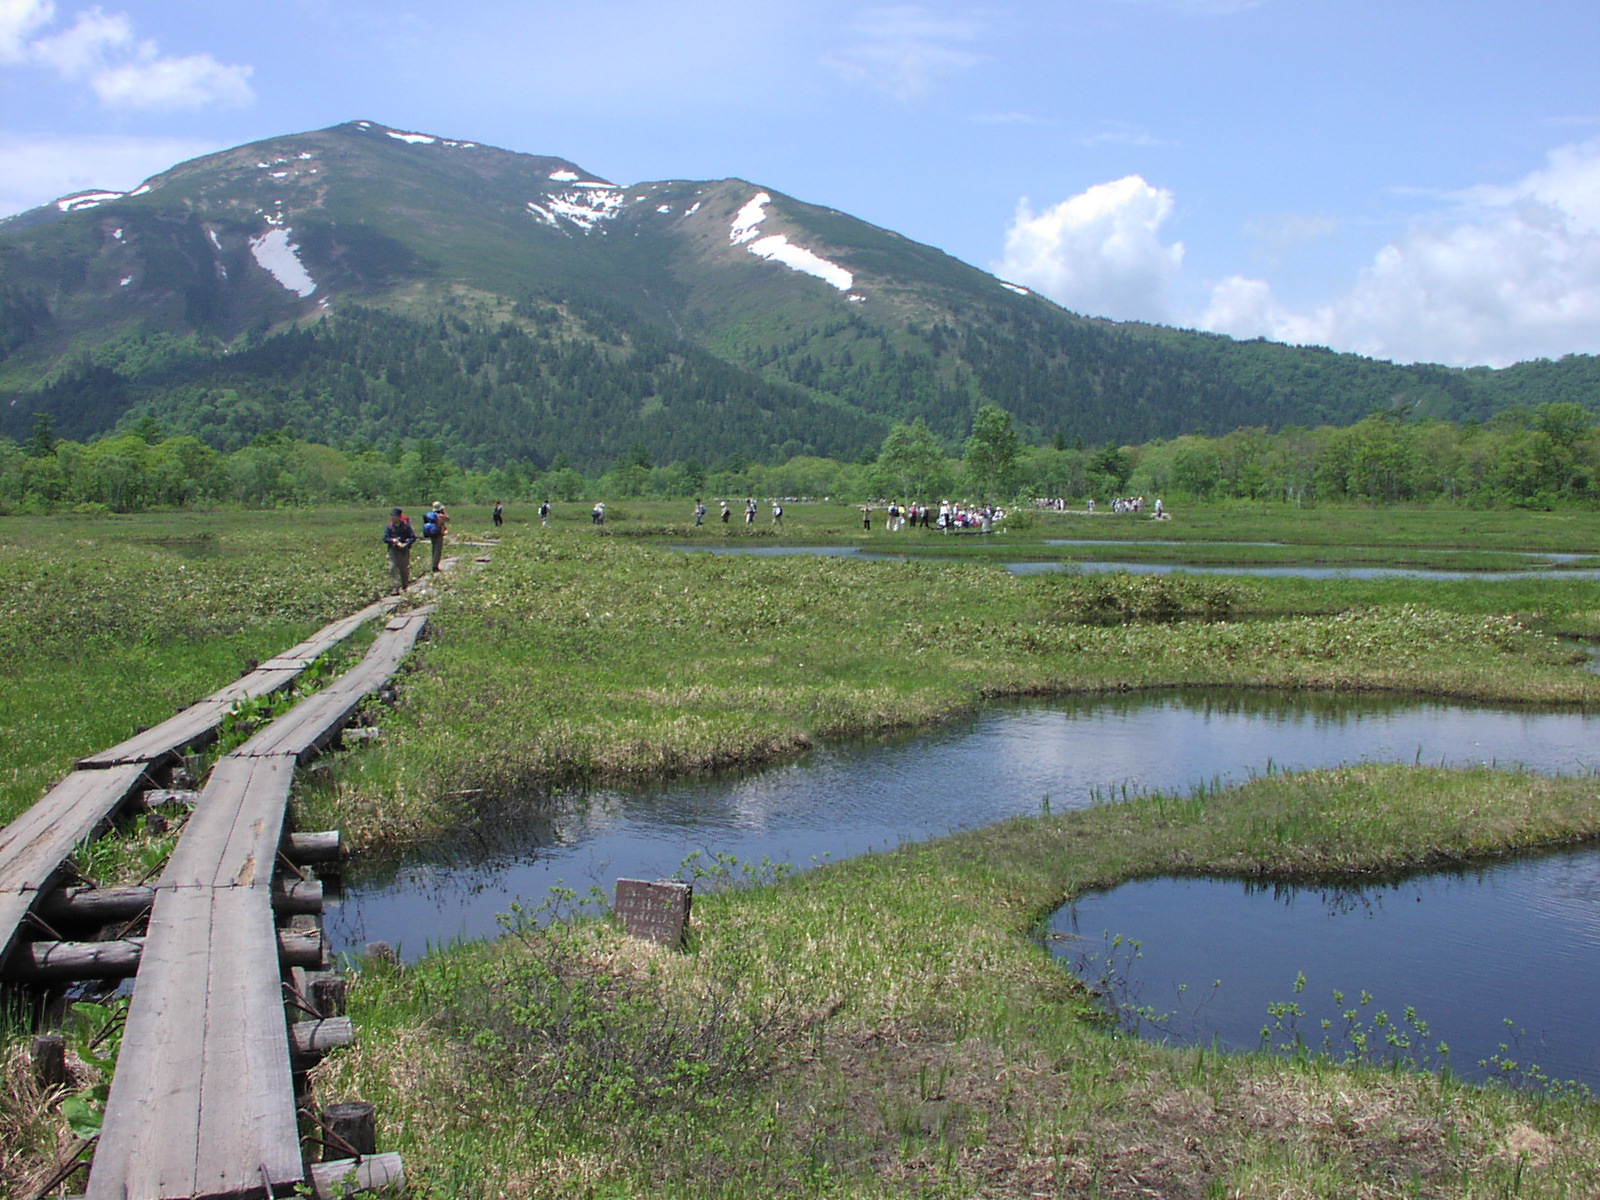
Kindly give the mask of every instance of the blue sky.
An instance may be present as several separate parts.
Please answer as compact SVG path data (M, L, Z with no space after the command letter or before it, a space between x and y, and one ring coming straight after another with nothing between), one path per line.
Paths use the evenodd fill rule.
M570 159L615 182L735 176L884 225L1051 296L1076 311L1332 346L1404 361L1493 364L1600 348L1600 5L1591 0L1026 0L989 4L872 4L830 0L611 0L608 4L285 0L269 7L172 0L86 5L74 0L0 0L0 213L18 211L85 187L127 189L171 163L213 149L356 118Z

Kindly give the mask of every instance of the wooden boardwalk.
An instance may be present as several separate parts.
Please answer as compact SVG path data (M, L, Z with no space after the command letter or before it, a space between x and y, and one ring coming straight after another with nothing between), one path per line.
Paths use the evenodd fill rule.
M138 967L135 987L87 1194L129 1200L290 1195L309 1186L316 1195L340 1195L344 1181L357 1186L404 1183L397 1155L382 1155L306 1167L298 1128L294 1076L312 1052L350 1040L345 1019L290 1024L285 1005L285 965L299 955L322 959L320 932L303 935L278 927L278 913L320 909L321 884L277 876L287 839L283 825L295 765L331 742L364 698L383 686L414 646L432 607L390 618L361 663L272 723L217 764L160 879L153 888L62 889L64 867L76 847L109 827L119 810L153 787L184 751L212 740L235 702L275 692L370 620L392 615L402 598L392 596L337 621L168 720L106 751L82 758L76 770L0 834L0 970L15 979L119 977ZM86 896L150 914L147 935L100 943L23 942L21 932L30 920L55 937L50 921L83 920L72 907ZM58 972L55 964L76 954L91 967Z
M91 1200L168 1200L172 1198L291 1194L307 1181L296 1114L290 1028L287 1024L272 887L295 764L334 737L362 699L386 683L423 630L428 609L391 620L360 664L277 720L217 764L156 889L153 909L87 1192Z
M77 845L91 838L136 792L155 785L146 774L189 748L211 741L226 714L237 700L268 694L290 684L317 656L345 641L367 621L393 612L401 598L387 597L321 629L310 638L151 729L142 732L111 749L79 760L79 767L19 818L0 831L0 965L5 963L32 908L56 879Z

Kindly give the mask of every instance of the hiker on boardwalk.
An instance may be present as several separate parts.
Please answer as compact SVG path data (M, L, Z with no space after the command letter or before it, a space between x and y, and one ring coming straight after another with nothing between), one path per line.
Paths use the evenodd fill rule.
M720 519L723 524L728 524L730 519L730 506L726 500L721 500L721 506Z
M700 527L706 514L707 509L702 500L697 499L694 510L694 523L696 527Z
M548 527L551 513L551 506L549 501L545 500L540 506L539 513L542 527Z
M503 524L504 520L503 513L503 503L497 499L493 508L492 515L492 522L495 528L500 528Z
M440 571L441 565L443 543L448 524L448 514L441 502L435 501L428 513L424 515L422 535L430 541L432 552L431 571L436 572Z
M384 530L383 539L387 552L392 585L391 594L398 594L410 585L410 553L417 536L401 508L396 507L391 509L391 520Z

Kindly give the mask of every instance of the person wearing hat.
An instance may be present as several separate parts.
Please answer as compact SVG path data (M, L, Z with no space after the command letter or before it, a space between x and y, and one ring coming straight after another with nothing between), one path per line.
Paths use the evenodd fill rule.
M410 553L417 536L401 508L394 507L391 511L391 519L384 531L383 540L386 547L392 585L392 594L398 594L410 585Z
M436 572L440 570L443 543L448 523L448 514L441 502L435 501L430 510L424 517L423 534L431 543L432 551L431 571Z

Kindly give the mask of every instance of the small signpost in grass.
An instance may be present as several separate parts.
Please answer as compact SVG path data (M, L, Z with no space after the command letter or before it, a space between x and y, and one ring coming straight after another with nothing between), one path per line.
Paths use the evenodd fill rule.
M619 879L616 886L615 911L621 917L626 934L675 949L682 949L692 902L692 885L677 882Z

